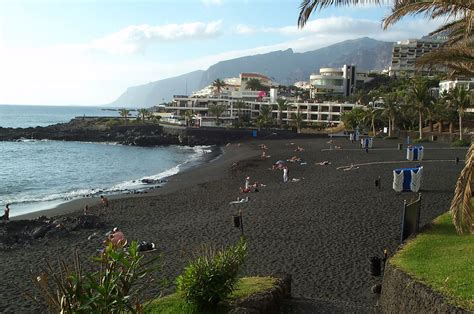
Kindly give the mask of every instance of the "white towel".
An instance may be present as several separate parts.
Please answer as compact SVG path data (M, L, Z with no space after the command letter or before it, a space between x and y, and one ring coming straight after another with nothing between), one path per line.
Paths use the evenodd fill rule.
M418 192L421 186L422 178L423 167L420 167L416 173L414 172L416 171L411 170L411 174L412 178L411 179L410 188L412 192Z
M397 192L401 192L403 191L404 173L402 170L398 175L394 169L393 174L394 177L393 182L393 189Z

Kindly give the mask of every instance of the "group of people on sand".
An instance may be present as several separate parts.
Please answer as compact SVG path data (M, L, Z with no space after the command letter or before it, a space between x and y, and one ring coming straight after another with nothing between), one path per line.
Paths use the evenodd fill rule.
M100 205L103 212L109 208L109 202L108 198L103 195L101 195L100 198ZM84 207L83 211L84 215L88 215L90 213L90 209L88 204L87 203Z
M263 184L256 181L255 180L253 184L250 183L250 178L248 175L245 180L244 187L240 187L240 193L244 193L244 194L252 192L259 192L259 188L261 187L265 187L266 185Z

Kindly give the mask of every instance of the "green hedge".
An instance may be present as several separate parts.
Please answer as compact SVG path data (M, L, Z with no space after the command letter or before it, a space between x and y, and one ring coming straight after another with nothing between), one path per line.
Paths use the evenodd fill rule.
M461 140L457 139L459 140L454 140L451 144L451 146L456 147L466 147L470 146L471 142L467 140L463 139L464 140Z

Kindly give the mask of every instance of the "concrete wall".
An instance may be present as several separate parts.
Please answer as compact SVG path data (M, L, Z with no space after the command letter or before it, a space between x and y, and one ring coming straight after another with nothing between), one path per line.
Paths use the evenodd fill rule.
M291 297L291 275L287 274L280 274L272 276L277 278L277 282L275 287L268 291L254 294L244 299L238 300L235 304L234 309L229 312L233 314L242 313L280 313L282 300Z
M409 275L397 268L388 261L385 268L381 295L379 303L381 312L384 313L457 313L461 314L468 313L473 313L449 304L443 296L435 292L428 287L413 279Z
M455 140L459 139L459 133L449 133L443 132L445 133L431 132L423 132L423 137L432 140L432 136L436 137L435 141L441 142L450 143ZM397 137L404 139L409 135L411 140L418 139L419 135L419 132L411 131L398 131ZM468 140L472 139L470 134L463 134L463 139Z

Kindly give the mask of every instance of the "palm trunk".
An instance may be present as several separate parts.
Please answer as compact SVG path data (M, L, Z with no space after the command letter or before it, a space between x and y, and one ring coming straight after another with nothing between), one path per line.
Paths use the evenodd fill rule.
M450 121L449 126L449 133L453 133L453 127L454 129L453 123L454 122Z
M282 127L282 111L280 110L278 112L278 116L280 130Z
M422 120L422 113L420 109L419 111L419 139L422 139L423 137L423 132L422 127L423 129Z
M389 121L388 132L388 136L391 137L392 136L391 133L392 135L391 124L391 120L389 117L388 123Z
M443 133L443 122L441 119L439 122L439 133Z
M375 137L375 125L374 120L375 120L373 117L371 122L372 124L373 137Z
M392 131L395 131L395 117L392 117Z
M459 115L459 140L462 140L462 114L460 110Z
M431 119L429 119L429 131L432 132L433 132L433 120Z

